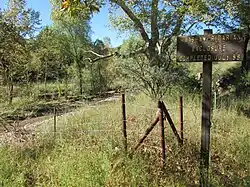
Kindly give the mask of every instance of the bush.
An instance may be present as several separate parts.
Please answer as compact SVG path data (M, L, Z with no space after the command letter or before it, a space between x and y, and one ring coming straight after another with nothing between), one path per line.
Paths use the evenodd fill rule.
M239 65L231 68L223 74L219 81L216 82L220 83L218 85L219 88L223 90L223 92L227 92L235 94L238 97L243 96L243 97L249 94L250 92L250 74L249 72L243 73L241 71L241 66Z
M250 92L250 73L248 73L250 72L246 73L241 76L240 77L238 80L236 85L235 85L237 92L236 91L237 96L249 96Z

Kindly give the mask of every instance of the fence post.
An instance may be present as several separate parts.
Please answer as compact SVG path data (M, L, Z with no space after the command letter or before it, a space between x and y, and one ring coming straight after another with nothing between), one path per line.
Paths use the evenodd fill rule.
M127 138L126 123L126 113L125 98L125 93L122 93L122 117L123 129L124 143L124 147L126 153L127 151Z
M56 137L56 120L57 114L56 107L54 107L54 137Z
M181 145L183 145L184 138L183 131L183 98L181 95L179 100L180 110L180 131Z
M163 108L163 104L160 100L159 102L160 106L160 117L161 133L161 138L162 154L162 162L163 166L162 164L163 169L165 168L166 162L165 164L166 156L166 151L165 142L164 127L164 119Z

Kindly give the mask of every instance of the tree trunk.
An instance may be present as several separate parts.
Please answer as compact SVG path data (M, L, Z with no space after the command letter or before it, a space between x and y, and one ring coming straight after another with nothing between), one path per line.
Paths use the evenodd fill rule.
M79 80L79 92L81 96L83 93L83 79L81 69L81 67L79 63L77 63L78 78Z
M6 89L6 93L8 96L8 100L9 104L12 104L13 96L13 88L14 90L13 86L13 82L8 69L7 69L5 73L5 74L4 78L5 76Z
M11 79L8 86L9 92L9 104L12 104L13 98L13 84Z
M90 83L91 83L90 88L90 90L93 94L95 86L94 83L95 83L94 80L93 68L93 64L91 64L90 69L90 78L91 76Z
M65 97L67 100L68 94L68 72L66 72L65 81Z
M249 54L248 48L248 44L250 40L250 36L249 32L246 36L244 44L244 55L241 66L241 73L239 77L237 77L239 81L240 78L241 80L241 76L242 76L247 73L248 73L249 69L249 60L250 60L248 56ZM236 87L236 97L240 97L241 93L241 88L240 84L237 84Z
M250 39L250 35L248 34L247 33L244 45L244 56L241 67L241 73L243 74L249 71L249 63L248 52L249 54L248 49L248 44Z
M47 77L47 60L45 66L44 79L44 85L46 91L46 87Z

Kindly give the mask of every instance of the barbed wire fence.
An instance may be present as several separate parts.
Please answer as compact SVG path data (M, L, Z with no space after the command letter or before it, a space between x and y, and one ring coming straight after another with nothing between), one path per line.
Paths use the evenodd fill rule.
M149 127L145 130L143 127L131 129L126 126L135 123L139 123L141 122L136 120L127 118L125 96L124 92L121 96L121 105L122 117L121 122L116 121L112 121L108 122L91 120L92 121L84 121L79 124L80 128L75 125L73 127L74 133L77 133L79 135L98 135L102 136L103 133L108 134L121 134L118 136L122 136L124 149L126 152L130 151L130 154L136 151L142 145L148 147L152 146L152 147L156 148L161 151L163 156L162 160L164 160L163 165L164 167L166 149L165 140L166 138L164 134L165 129L164 125L164 121L167 121L172 129L176 137L179 144L183 144L183 126L184 122L183 117L183 108L182 97L180 97L180 107L166 107L163 101L159 101L157 104L157 107L153 107L149 106L132 103L129 104L129 108L137 111L136 115L141 115L141 119L146 119L145 121L149 123ZM28 138L24 136L37 136L41 135L48 134L52 135L55 139L65 134L68 128L69 130L73 126L58 126L58 124L65 122L67 125L67 118L71 117L78 116L77 112L61 113L57 112L57 107L54 107L53 114L50 118L31 124L24 125L23 128L13 132L10 132L10 136L16 137L20 142L24 142ZM151 145L147 145L143 142L148 138L148 136L157 124L160 124L161 130L160 134L161 140L161 147ZM175 126L170 116L169 111L174 111L178 110L179 108L180 114L180 124L178 130ZM131 138L131 136L135 136L139 139L135 145L131 145L128 148L128 138ZM85 111L91 109L98 111L100 110L94 105L82 110ZM100 128L100 127L111 126L117 127L110 129ZM146 113L152 115L145 115L145 111L149 111ZM142 109L143 113L137 113ZM119 129L117 123L121 124ZM154 116L155 120L151 121ZM136 142L130 142L131 144Z

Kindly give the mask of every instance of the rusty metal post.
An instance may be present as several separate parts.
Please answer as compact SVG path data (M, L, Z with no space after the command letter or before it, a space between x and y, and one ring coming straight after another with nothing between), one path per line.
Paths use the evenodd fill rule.
M54 135L56 138L56 129L57 131L56 126L56 120L57 114L56 107L54 107Z
M183 98L181 95L179 100L180 110L180 132L181 144L183 145L184 138L183 131Z
M126 94L122 93L122 117L123 129L124 143L124 147L126 153L127 151L127 137L126 122L126 112L125 99L125 95Z
M211 120L210 122L211 114L211 109L212 81L212 63L211 61L209 62L203 62L203 84L202 88L203 92L202 101L202 117L201 134L202 132L201 139L201 152L200 171L200 186L205 187L209 186L209 162L210 142L210 134ZM204 35L213 34L212 29L207 29L209 30L204 30Z
M160 118L161 134L161 138L162 154L162 165L163 169L165 168L166 164L165 162L166 158L166 151L165 142L164 127L164 120L163 105L161 101L160 104L161 102L160 111L160 115L159 119Z

